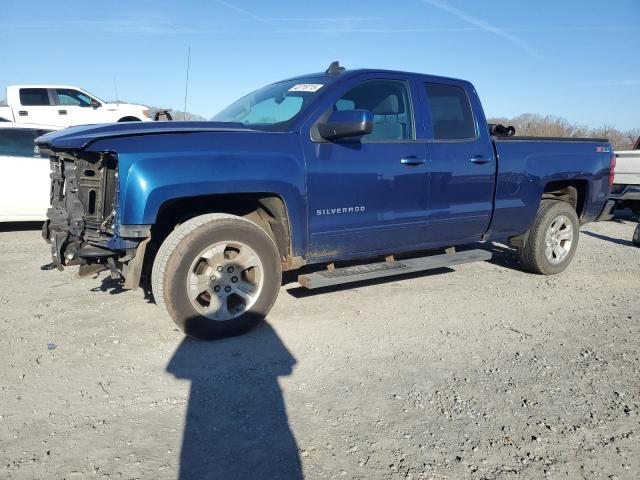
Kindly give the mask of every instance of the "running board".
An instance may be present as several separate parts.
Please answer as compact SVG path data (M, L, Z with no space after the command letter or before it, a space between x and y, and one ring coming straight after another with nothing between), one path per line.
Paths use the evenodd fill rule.
M368 280L416 272L429 270L478 261L486 261L492 258L491 252L479 249L460 252L408 259L399 261L390 261L326 270L298 276L298 284L308 289L312 289Z

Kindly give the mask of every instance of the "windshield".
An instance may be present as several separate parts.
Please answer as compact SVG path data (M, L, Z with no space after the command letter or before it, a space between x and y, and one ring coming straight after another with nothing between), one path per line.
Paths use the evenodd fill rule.
M213 117L211 121L232 122L238 122L253 128L274 131L285 131L292 120L316 98L326 85L329 79L325 77L308 77L269 85L255 91L235 102Z

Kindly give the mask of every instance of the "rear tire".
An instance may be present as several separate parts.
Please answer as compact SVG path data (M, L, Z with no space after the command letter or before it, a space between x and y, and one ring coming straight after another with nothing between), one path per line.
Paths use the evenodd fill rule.
M276 246L270 236L255 223L240 217L224 214L206 214L191 219L178 226L164 241L157 253L152 269L152 290L157 304L169 314L174 321L186 334L202 339L212 339L237 335L245 332L264 319L275 302L281 283L281 266Z
M517 248L518 259L523 268L534 273L546 275L557 274L565 270L570 263L577 247L579 234L579 222L575 209L566 202L554 200L542 200L536 217L528 232L523 246Z

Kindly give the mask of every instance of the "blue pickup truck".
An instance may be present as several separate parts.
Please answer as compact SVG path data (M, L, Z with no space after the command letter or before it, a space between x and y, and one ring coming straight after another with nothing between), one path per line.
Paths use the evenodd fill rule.
M288 79L261 88L230 105L208 122L125 123L71 128L37 138L38 145L51 162L51 204L42 237L51 243L52 269L79 264L81 275L108 268L114 278L122 278L126 288L137 288L142 279L149 279L155 300L186 333L205 339L243 333L266 316L280 291L282 270L294 270L309 264L324 264L328 267L299 275L302 287L315 288L486 259L491 255L486 249L455 250L455 246L490 241L504 241L515 247L523 269L540 274L556 274L568 267L578 245L579 225L606 217L613 204L608 200L616 161L607 139L564 139L517 137L507 128L487 124L476 90L468 81L429 75L383 70L346 70L335 62L325 72Z

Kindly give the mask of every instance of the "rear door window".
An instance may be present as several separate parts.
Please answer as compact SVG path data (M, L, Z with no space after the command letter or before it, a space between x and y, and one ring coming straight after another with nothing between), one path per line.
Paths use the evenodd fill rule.
M34 139L39 135L35 129L0 129L0 156L31 157L40 155L34 143Z
M47 106L51 105L47 88L21 88L19 93L20 97L20 101L21 105L26 106Z
M472 139L476 137L475 123L469 99L465 90L459 86L427 82L425 85L425 90L433 127L434 139L439 140L461 140Z

